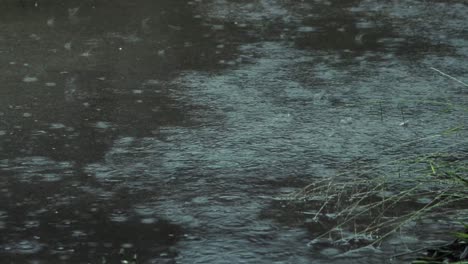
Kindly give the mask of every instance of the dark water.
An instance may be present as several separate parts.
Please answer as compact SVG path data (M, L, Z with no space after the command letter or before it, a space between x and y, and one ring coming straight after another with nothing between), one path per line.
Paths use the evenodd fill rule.
M466 82L468 47L466 26L468 6L464 1L292 1L266 0L247 1L109 0L64 1L46 0L2 0L0 6L0 258L2 263L164 263L382 263L392 255L419 243L444 240L446 231L436 221L428 223L432 229L394 237L379 249L355 252L347 255L340 248L326 247L317 249L306 246L317 230L299 210L278 198L320 179L339 174L345 166L361 160L377 165L406 156L443 151L465 153L468 148L465 129L450 137L430 137L445 130L466 125L467 87L435 72L432 66ZM390 167L385 173L396 173ZM467 212L460 207L460 216Z

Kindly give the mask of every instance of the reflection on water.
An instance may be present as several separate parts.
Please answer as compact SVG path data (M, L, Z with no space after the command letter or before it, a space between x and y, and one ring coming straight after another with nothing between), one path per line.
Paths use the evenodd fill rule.
M176 254L172 247L182 234L180 228L158 217L152 212L139 207L139 212L128 206L126 191L122 190L114 197L112 202L102 203L100 196L105 195L105 191L101 192L98 188L91 192L79 192L75 189L83 183L77 180L70 185L70 176L66 184L59 182L43 182L34 184L26 182L2 181L2 185L6 188L2 193L2 201L6 201L6 206L2 207L2 221L3 226L0 230L2 238L2 260L11 263L56 263L60 262L67 263L119 263L126 260L143 260L158 256L162 259L173 258ZM50 193L45 197L44 193Z
M5 77L1 101L3 122L11 136L4 145L5 153L22 153L28 155L44 155L87 162L99 158L112 141L113 135L121 133L138 136L150 135L161 126L187 123L184 112L196 106L175 105L169 96L170 90L164 82L179 70L195 68L217 68L219 58L229 57L232 52L231 35L213 30L193 14L190 6L172 1L142 1L137 5L113 1L90 1L62 4L44 0L38 2L38 7L33 7L26 1L27 8L7 1L2 24L7 33L1 42L4 47L17 47L2 53L2 61L10 62L1 66ZM58 124L64 128L58 129L52 124ZM95 124L107 124L102 128Z
M376 166L389 160L443 150L462 152L467 150L462 130L458 136L437 138L430 142L416 140L466 123L466 114L455 106L467 104L460 87L426 69L437 65L461 77L466 71L466 40L459 25L465 23L466 4L435 1L430 9L417 1L408 0L397 3L358 1L172 1L74 0L65 2L53 0L4 0L0 4L0 176L0 225L0 258L10 263L113 263L125 261L140 263L311 263L344 263L350 256L364 263L377 263L403 248L394 241L379 249L365 248L332 260L326 258L346 253L343 248L327 244L318 250L306 246L324 226L313 224L303 212L307 208L277 201L277 197L294 191L322 177L334 176L363 161ZM415 234L404 243L410 247L420 243ZM388 168L385 173L402 173L395 168ZM358 176L349 174L347 180Z

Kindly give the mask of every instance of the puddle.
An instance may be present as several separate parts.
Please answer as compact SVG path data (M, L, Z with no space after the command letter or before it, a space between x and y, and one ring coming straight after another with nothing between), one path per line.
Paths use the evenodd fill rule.
M393 196L412 184L406 179L447 170L449 162L463 162L466 158L466 74L468 50L465 31L467 5L460 1L402 1L395 3L380 1L228 1L220 0L198 1L70 1L61 5L52 0L26 1L6 0L0 11L0 62L2 87L0 92L0 195L3 202L0 206L0 257L12 263L115 263L290 263L386 263L392 255L413 250L420 244L431 245L450 240L449 233L460 226L442 214L452 215L453 211L437 211L438 217L410 221L396 233L388 235L384 243L369 246L376 237L359 236L347 227L335 230L333 241L319 235L337 225L339 213L328 207L320 211L321 204L329 198L323 191L327 189L354 194L341 186L357 181L385 178L393 188L373 193L370 203ZM423 193L415 199L404 200L402 207L388 210L389 215L411 211L431 203L431 197ZM336 182L336 189L328 187L315 194L310 188L331 178ZM460 212L456 221L462 221L466 207L461 203L453 207ZM425 183L423 190L438 189L438 184ZM347 204L333 200L338 209Z

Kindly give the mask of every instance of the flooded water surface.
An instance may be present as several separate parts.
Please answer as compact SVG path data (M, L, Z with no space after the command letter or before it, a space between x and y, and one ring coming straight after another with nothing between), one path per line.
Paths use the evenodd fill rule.
M385 1L193 0L126 1L122 0L3 0L0 4L0 263L406 263L408 259L391 257L424 246L446 243L452 239L451 233L468 214L464 194L449 197L457 201L427 218L408 217L406 224L378 240L374 237L385 224L363 237L331 220L343 215L342 205L363 193L347 187L350 182L369 181L361 187L373 195L378 188L380 197L366 197L372 202L403 192L421 175L434 175L443 170L445 174L466 176L468 146L466 135L468 96L468 29L468 5L463 1ZM414 199L402 199L404 205L353 220L355 227L365 223L374 226L373 218L387 220L446 200L445 191L432 201L426 194L444 187L422 182L424 190ZM332 242L322 235L331 229L341 232L342 240ZM387 183L372 187L371 180L383 177ZM445 169L449 162L457 167Z

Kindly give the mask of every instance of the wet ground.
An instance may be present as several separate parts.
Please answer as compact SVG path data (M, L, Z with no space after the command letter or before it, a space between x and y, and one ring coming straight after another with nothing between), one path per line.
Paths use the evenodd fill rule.
M405 237L396 236L379 249L346 253L338 248L312 248L307 244L315 237L307 220L275 199L325 177L333 177L346 166L361 161L377 165L403 157L441 151L466 153L468 146L464 128L448 137L432 137L438 133L467 125L468 87L433 70L439 70L467 83L468 68L468 4L463 1L385 1L193 0L126 1L122 0L3 0L0 4L0 258L4 263L178 263L385 263L390 256L415 245L446 240L446 233L456 219L439 219Z

